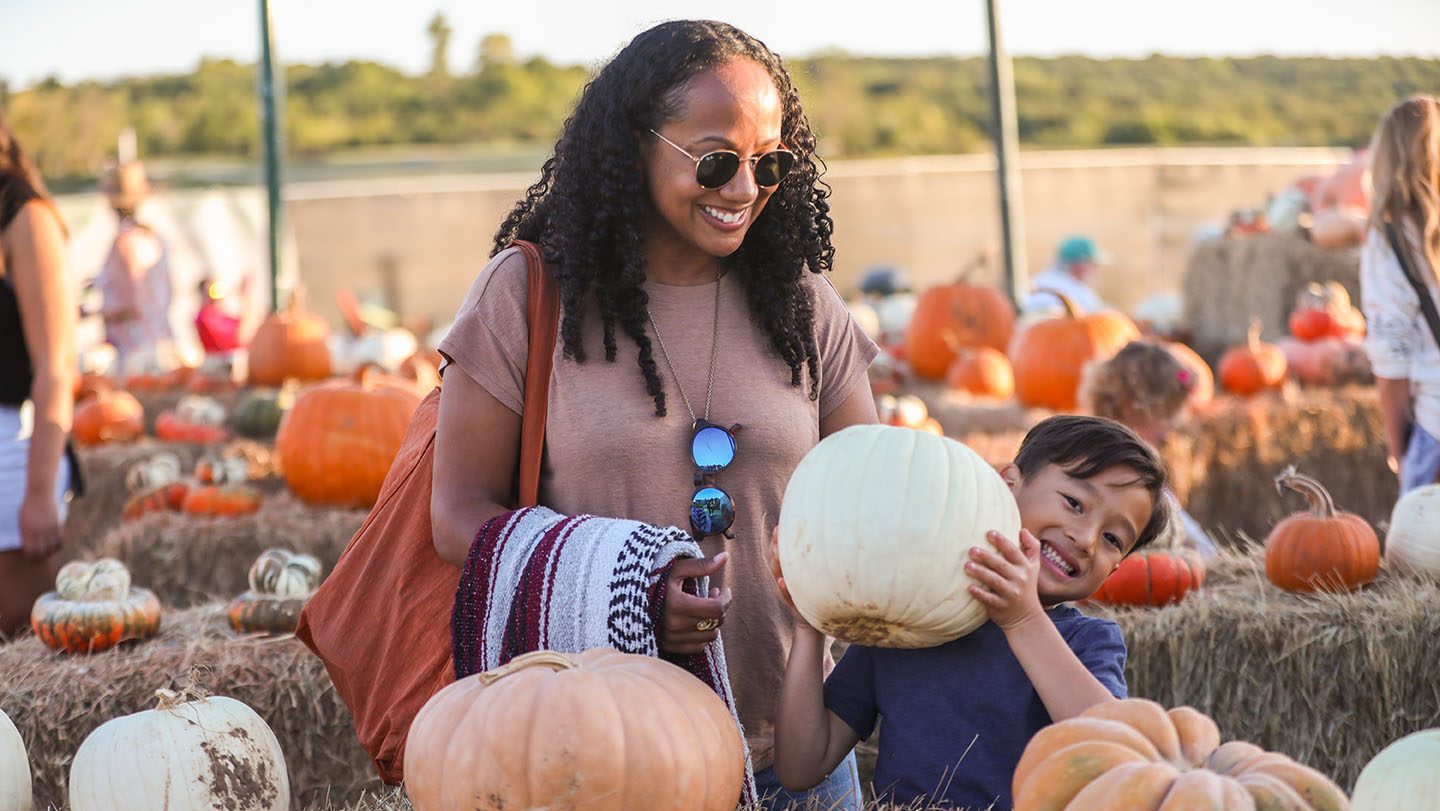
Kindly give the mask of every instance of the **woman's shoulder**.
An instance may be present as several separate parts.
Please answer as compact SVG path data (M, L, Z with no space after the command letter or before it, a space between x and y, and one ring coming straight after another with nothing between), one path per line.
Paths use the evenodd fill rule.
M12 239L26 238L35 239L53 235L63 238L64 231L62 219L52 203L42 197L35 197L22 204L0 233Z
M519 248L511 247L503 250L488 260L474 279L460 309L462 313L482 308L488 310L509 310L517 307L523 311L528 295L528 265L524 254Z

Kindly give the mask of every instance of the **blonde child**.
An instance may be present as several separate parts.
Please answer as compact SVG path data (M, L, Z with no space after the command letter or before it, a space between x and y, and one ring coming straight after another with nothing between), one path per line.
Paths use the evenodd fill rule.
M971 547L966 569L977 582L970 592L986 609L990 621L964 637L929 649L886 649L852 645L827 680L822 675L825 638L795 613L794 641L782 682L776 724L775 772L786 789L799 790L818 783L884 718L874 782L878 799L897 804L922 803L968 808L1010 808L1012 773L1027 742L1042 727L1128 693L1124 678L1125 642L1116 623L1084 615L1066 603L1090 596L1128 553L1149 543L1168 524L1163 465L1152 447L1116 421L1062 414L1041 422L1028 433L1015 459L1000 472L1017 501L1023 528L1017 540L989 533L989 547ZM790 598L771 543L772 570L786 603Z

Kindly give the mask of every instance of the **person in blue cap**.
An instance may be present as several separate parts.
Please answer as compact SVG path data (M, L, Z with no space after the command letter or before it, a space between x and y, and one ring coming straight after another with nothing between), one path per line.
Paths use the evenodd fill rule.
M1092 238L1077 235L1068 237L1062 241L1058 249L1056 263L1031 280L1032 293L1021 303L1022 315L1035 315L1050 311L1058 312L1063 308L1059 298L1048 291L1055 291L1063 294L1086 313L1107 308L1105 303L1089 285L1098 267L1110 265L1112 261L1110 254L1098 247Z

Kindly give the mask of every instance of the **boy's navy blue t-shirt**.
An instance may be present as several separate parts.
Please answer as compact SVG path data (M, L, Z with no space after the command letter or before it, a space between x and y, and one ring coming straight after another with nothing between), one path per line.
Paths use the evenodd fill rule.
M1029 739L1052 720L997 624L988 621L969 635L937 647L918 649L849 648L825 683L825 705L865 740L873 733L878 716L884 720L874 779L877 797L902 805L919 799L934 806L973 809L1010 809L1012 774ZM1124 673L1126 650L1121 630L1114 622L1086 616L1067 604L1047 611L1065 641L1091 673L1118 699L1128 696Z

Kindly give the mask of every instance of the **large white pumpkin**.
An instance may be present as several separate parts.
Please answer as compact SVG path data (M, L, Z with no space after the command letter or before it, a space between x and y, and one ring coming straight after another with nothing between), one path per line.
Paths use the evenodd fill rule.
M165 809L169 811L289 811L290 790L284 757L276 737L261 717L245 704L229 697L214 697L183 703L170 691L159 691L160 707L108 721L93 731L79 747L70 770L69 797L71 811L113 811L117 809Z
M1356 783L1351 803L1351 811L1398 811L1402 809L1434 808L1440 793L1440 737L1440 727L1414 733L1392 743L1374 757L1363 769Z
M33 799L31 775L23 739L17 729L2 709L0 711L0 811L31 811Z
M1415 488L1401 497L1393 509L1385 544L1386 564L1406 566L1434 574L1440 574L1440 483Z
M1015 500L999 474L975 452L955 440L901 427L866 425L847 428L824 439L800 461L785 491L779 523L779 559L788 589L801 615L816 628L843 641L881 647L914 648L938 645L967 634L986 621L986 609L967 592L974 580L963 570L971 546L990 547L984 533L995 529L1013 542L1018 540L1020 517Z

